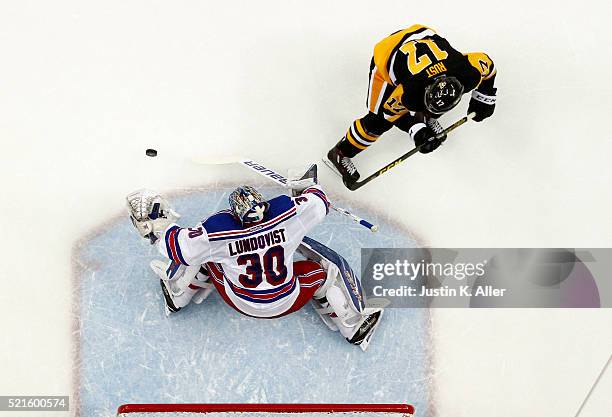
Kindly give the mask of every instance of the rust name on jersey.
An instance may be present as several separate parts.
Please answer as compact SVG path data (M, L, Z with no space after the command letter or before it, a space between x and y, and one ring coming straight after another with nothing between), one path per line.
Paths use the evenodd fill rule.
M286 242L285 229L281 227L281 229L271 231L260 236L247 238L229 242L228 244L228 248L230 256L233 256L248 252L256 251L274 245Z
M426 72L428 76L428 78L430 78L434 76L447 71L447 69L444 64L443 62L439 62L435 64L430 66L426 69Z

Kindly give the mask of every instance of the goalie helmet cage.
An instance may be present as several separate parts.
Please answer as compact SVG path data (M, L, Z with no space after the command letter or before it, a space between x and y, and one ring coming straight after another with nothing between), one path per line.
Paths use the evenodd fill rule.
M235 404L228 403L224 404L126 404L119 407L117 416L128 417L160 415L169 417L174 415L187 416L191 415L198 416L205 414L223 416L245 416L245 414L259 416L276 416L289 415L298 417L329 416L333 414L338 416L381 417L412 417L414 413L414 406L407 404L263 404L245 403Z

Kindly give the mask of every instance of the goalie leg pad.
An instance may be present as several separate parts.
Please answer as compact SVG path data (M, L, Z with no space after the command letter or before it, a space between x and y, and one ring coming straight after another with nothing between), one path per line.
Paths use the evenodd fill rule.
M155 260L150 263L151 268L160 279L160 283L164 297L166 310L166 314L177 312L192 301L198 304L208 297L212 291L213 286L209 281L210 278L205 269L195 266L186 266L175 263L173 261L167 262Z
M198 273L197 273L194 278L188 286L196 291L191 300L193 302L196 304L200 304L213 292L214 286L211 282L211 278L207 270L204 266L201 266Z
M365 351L369 345L371 338L379 323L384 310L380 309L365 308L363 291L360 281L345 259L329 248L306 236L297 251L308 259L317 260L325 269L327 274L325 283L318 289L314 296L313 301L315 309L325 323L331 330L338 331L346 338L348 342L357 345Z
M297 250L301 255L308 259L318 262L325 268L328 273L328 277L323 287L314 296L319 297L323 295L328 288L332 285L335 277L340 281L338 286L345 291L349 305L357 312L361 312L365 308L364 293L360 281L346 260L336 252L317 241L305 236ZM331 265L335 266L335 274Z

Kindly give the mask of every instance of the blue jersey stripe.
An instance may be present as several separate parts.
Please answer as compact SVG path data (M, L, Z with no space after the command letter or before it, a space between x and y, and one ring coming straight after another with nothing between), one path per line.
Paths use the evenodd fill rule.
M177 226L172 226L166 231L165 238L165 243L166 249L168 256L169 259L179 264L180 260L175 258L173 254L172 248L170 244L170 235L171 235L173 231L179 229L179 227Z
M209 237L209 241L216 241L232 239L239 239L247 237L266 231L270 230L274 228L280 224L293 217L296 216L296 211L281 220L261 229L257 229L253 231L242 234L236 234L227 236L213 237Z
M314 188L309 188L304 191L303 194L311 194L315 195L321 199L324 203L326 208L326 214L330 213L329 212L330 204L324 192L318 189Z

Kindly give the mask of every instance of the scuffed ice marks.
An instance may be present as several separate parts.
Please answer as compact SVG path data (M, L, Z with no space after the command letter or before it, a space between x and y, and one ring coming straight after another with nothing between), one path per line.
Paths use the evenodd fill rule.
M336 333L328 330L309 305L296 314L276 320L259 320L241 316L223 303L216 293L199 305L191 305L169 318L165 318L159 281L148 267L149 260L159 256L153 248L138 238L126 216L80 249L79 261L88 266L80 275L80 395L82 416L113 416L118 405L129 402L396 402L409 402L416 406L420 416L427 416L428 393L427 318L425 310L388 310L367 354L349 344ZM409 247L417 245L412 239L375 214L357 208L358 213L379 223L382 230L376 235L334 213L309 235L338 251L358 270L360 247ZM204 192L197 192L170 199L182 217L180 225L191 226L214 211L224 208L230 187ZM277 188L262 188L263 195L272 196L279 192ZM338 200L338 204L352 209L350 202Z

